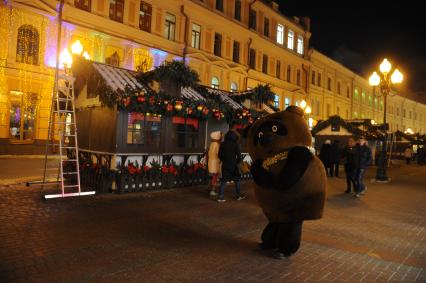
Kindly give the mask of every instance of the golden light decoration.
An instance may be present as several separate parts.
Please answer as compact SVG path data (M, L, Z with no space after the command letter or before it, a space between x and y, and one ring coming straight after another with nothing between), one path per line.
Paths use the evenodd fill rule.
M178 103L180 104L177 104L173 107L178 111L182 110L182 106L183 108L182 104Z
M306 108L307 104L305 100L302 100L300 104L301 108L304 109Z

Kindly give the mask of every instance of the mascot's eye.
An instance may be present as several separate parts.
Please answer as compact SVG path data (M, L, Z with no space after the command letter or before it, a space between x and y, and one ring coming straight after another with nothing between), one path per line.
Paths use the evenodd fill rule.
M258 134L258 138L262 138L263 136L263 132L259 132Z
M278 129L276 125L273 125L272 128L272 132L276 133Z

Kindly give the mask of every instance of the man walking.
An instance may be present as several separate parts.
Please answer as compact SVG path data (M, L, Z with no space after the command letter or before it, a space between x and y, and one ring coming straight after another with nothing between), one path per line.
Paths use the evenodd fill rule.
M350 138L349 137L348 143L343 150L343 152L342 156L344 160L344 168L346 176L347 189L346 189L345 193L351 193L353 188L354 193L356 189L355 174L355 160L354 155L355 147L355 143L354 139Z
M367 145L367 141L364 137L360 137L354 150L355 172L355 196L358 198L365 193L366 189L363 180L366 169L370 164L372 160L372 156L371 149Z

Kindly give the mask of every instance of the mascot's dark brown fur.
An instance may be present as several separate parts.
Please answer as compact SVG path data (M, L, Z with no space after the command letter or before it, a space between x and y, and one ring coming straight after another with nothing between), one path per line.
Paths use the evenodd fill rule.
M261 248L274 250L274 258L284 258L296 252L300 245L302 224L304 220L314 220L322 217L326 193L326 177L325 170L321 161L306 148L311 145L311 135L304 118L302 109L290 105L286 110L266 116L256 121L249 130L247 138L249 153L253 161L251 171L255 184L255 195L269 222L262 234Z

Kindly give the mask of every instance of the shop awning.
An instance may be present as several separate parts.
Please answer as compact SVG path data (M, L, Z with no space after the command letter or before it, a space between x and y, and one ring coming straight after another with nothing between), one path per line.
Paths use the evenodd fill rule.
M182 86L181 91L182 96L188 99L198 101L204 101L206 100L202 95L192 88L190 87L183 87Z

